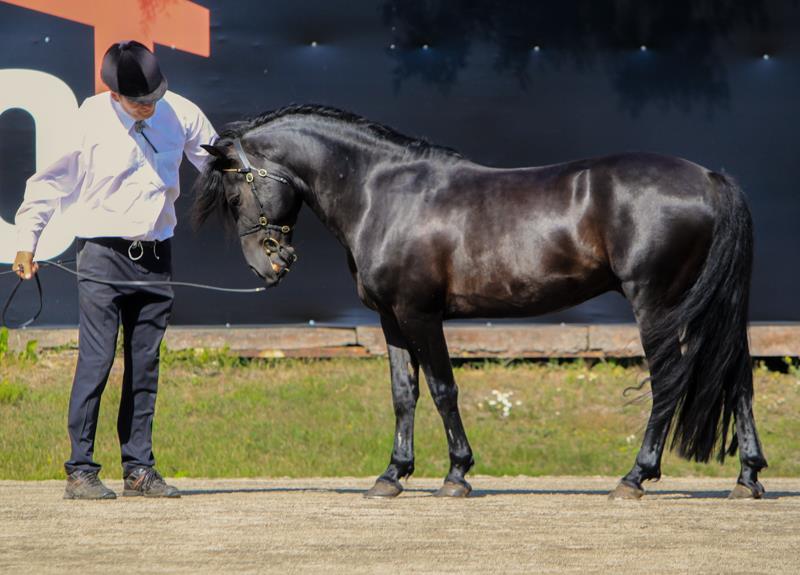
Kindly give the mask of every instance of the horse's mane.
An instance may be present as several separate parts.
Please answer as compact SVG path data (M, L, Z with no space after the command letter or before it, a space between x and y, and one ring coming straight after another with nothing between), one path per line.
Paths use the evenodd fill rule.
M367 119L357 114L329 106L312 104L290 105L277 110L269 111L248 119L227 124L221 133L219 137L241 138L248 132L281 118L294 115L309 116L315 116L334 119L344 123L365 128L372 134L405 148L409 151L420 153L430 153L451 156L462 157L457 151L448 147L433 144L421 138L413 138L400 133L385 125Z
M334 119L350 125L361 127L376 136L399 146L412 155L425 156L442 156L452 158L460 158L461 154L450 148L432 144L423 139L408 137L385 125L371 121L359 115L329 106L310 104L304 105L291 105L246 119L226 124L220 132L220 139L229 139L242 138L249 132L276 120L290 116L314 116ZM193 213L194 225L200 225L213 213L217 212L225 223L231 222L232 211L226 200L222 185L222 176L220 160L214 159L208 163L194 184L195 198Z
M232 209L227 201L222 184L223 178L223 172L218 169L218 160L214 159L208 162L194 183L193 190L195 198L192 210L192 222L195 227L202 225L212 214L217 213L227 230L231 230L232 220Z

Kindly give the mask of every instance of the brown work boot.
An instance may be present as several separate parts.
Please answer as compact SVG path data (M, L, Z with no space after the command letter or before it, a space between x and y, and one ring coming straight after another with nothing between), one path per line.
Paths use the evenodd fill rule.
M87 500L110 499L116 499L116 494L110 489L105 486L98 478L98 472L94 471L88 471L79 469L69 474L67 478L67 484L64 496L64 499L82 499Z
M135 469L126 476L124 480L124 487L123 496L134 496L157 497L179 498L180 494L179 490L173 486L167 484L155 468L147 467L140 467Z

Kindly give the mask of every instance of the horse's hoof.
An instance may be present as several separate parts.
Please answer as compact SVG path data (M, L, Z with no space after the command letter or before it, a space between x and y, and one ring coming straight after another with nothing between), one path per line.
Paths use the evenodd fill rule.
M441 488L433 494L436 497L467 497L472 489L468 482L461 483L450 481L445 481Z
M398 481L392 482L382 479L378 479L373 486L373 487L363 494L365 498L392 498L398 496L403 491L403 487Z
M758 481L753 488L749 487L738 482L727 498L731 499L762 499L764 492L764 488Z
M609 499L614 500L637 500L642 498L645 492L641 487L635 487L622 482L620 482L615 489L609 493Z

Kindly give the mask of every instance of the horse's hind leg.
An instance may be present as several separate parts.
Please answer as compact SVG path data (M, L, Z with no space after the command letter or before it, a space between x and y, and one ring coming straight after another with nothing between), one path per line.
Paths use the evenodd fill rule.
M735 409L736 439L729 452L733 453L737 442L740 453L741 471L735 487L730 494L730 498L762 498L765 489L758 480L758 472L767 465L757 433L752 411L752 386L742 392ZM611 498L640 498L644 493L642 481L661 478L660 464L674 408L659 422L654 417L652 411L645 433L642 445L633 467L611 494ZM655 353L656 342L643 330L642 337L645 353L650 363L651 383L654 406L660 396L659 384L666 370L675 365L680 359L680 349L677 338L673 346L667 346L670 350L667 354L660 357Z
M667 370L680 360L680 346L677 332L673 342L667 342L659 348L660 342L648 330L647 314L641 309L636 313L640 328L642 343L649 366L653 405L641 446L632 469L621 480L615 490L611 492L610 497L616 499L637 499L643 496L644 490L642 483L647 480L658 480L661 475L661 460L674 410L667 417L655 418L654 408L662 394L662 389L659 385Z
M410 476L414 470L414 423L415 409L419 394L418 376L419 366L416 360L409 351L407 342L401 334L394 318L382 316L381 321L387 344L390 367L393 405L396 419L394 442L390 463L371 489L365 493L366 497L374 498L383 497L393 497L399 495L403 489L399 481L403 477Z
M423 371L433 399L444 425L448 444L450 460L450 469L442 487L437 491L436 496L462 497L469 494L471 487L464 477L474 463L472 452L463 426L458 407L458 390L454 378L443 330L442 321L438 318L398 317L404 334L418 360Z
M750 389L743 390L737 403L735 414L736 440L740 454L741 470L736 485L730 494L730 498L752 498L759 499L764 495L764 488L758 480L758 472L768 466L757 433L752 410L752 401L753 395L751 382ZM734 451L732 446L729 452ZM747 369L750 369L748 361Z

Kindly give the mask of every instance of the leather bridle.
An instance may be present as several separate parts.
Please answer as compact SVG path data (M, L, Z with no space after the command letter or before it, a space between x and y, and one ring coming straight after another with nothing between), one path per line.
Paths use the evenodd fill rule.
M243 237L263 230L267 233L271 230L279 233L282 239L292 231L292 226L271 224L265 214L265 210L257 191L254 174L260 177L271 179L287 185L292 185L286 178L270 173L265 169L253 169L242 147L240 139L236 138L233 142L238 158L243 167L222 169L225 172L233 172L245 175L245 179L250 185L251 191L259 207L258 223L240 233L239 237ZM296 254L288 250L284 244L268 235L263 242L263 247L267 256L271 260L272 254L278 254L286 264L283 270L288 271L291 265L298 259Z

